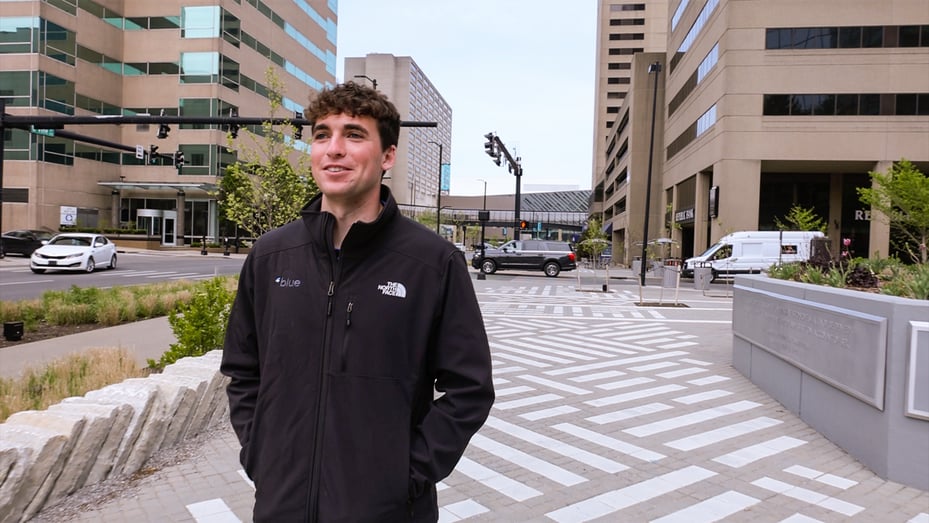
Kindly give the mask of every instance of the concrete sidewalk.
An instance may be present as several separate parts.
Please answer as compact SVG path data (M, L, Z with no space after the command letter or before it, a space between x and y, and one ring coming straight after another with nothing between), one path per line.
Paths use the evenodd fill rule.
M57 338L19 344L0 349L0 378L13 378L19 376L26 368L39 368L52 361L76 353L95 348L124 348L133 356L140 367L146 367L148 359L158 359L176 340L166 316L111 327L103 328Z

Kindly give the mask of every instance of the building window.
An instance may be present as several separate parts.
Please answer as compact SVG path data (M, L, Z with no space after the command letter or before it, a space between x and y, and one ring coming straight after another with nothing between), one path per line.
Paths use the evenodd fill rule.
M700 136L708 130L715 124L717 116L716 115L716 106L715 104L706 111L698 120L697 123L696 136Z
M181 38L216 38L220 36L220 6L198 6L196 7L182 7L181 14Z
M781 28L770 28L766 30L766 49L830 49L834 48L851 49L864 48L929 47L929 25L912 26L873 26Z
M799 116L834 115L838 116L911 115L929 115L929 93L916 93L852 94L845 93L841 94L766 94L763 98L763 116Z
M181 83L217 83L219 78L219 63L220 55L216 52L188 52L181 54L180 62L181 64L181 75L180 79Z
M40 21L39 17L0 17L0 54L25 53L32 53L37 47L38 29Z

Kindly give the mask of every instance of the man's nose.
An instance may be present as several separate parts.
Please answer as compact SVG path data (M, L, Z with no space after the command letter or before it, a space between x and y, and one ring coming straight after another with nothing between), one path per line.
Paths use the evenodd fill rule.
M345 152L345 142L344 137L335 133L329 140L327 150L327 154L331 156L344 156Z

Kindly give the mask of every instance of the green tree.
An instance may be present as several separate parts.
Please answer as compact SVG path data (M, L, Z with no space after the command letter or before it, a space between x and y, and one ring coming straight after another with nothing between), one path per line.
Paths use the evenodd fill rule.
M857 188L860 201L880 213L879 219L887 224L905 239L904 249L910 254L913 259L923 264L927 264L927 241L929 241L929 178L910 162L904 158L890 167L886 173L870 172L872 188Z
M294 130L290 124L275 126L266 120L257 133L242 128L237 139L227 134L228 147L237 154L237 161L227 168L221 181L218 199L222 215L231 222L257 236L298 218L301 209L319 190L312 177L307 154L297 154L293 140L288 140L285 130ZM282 107L284 87L272 67L266 73L268 89L269 117L274 120Z
M583 258L586 257L592 261L596 261L601 253L604 251L609 244L606 233L602 232L601 222L595 218L588 219L587 227L582 233L576 247L578 256Z
M798 205L793 205L784 218L784 222L775 217L775 224L779 230L818 231L825 233L828 225L824 219L818 216L812 208L804 208Z

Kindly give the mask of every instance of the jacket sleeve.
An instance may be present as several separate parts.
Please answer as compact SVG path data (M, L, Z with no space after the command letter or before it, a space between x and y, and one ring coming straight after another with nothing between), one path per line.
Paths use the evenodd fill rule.
M253 261L250 254L243 267L239 277L238 288L230 314L225 337L220 372L230 378L226 391L229 402L230 418L234 430L243 448L247 446L250 429L255 412L260 382L260 363L258 351L255 320L254 290L252 286Z
M414 428L410 459L412 496L420 494L426 483L435 484L451 473L472 437L485 422L494 401L490 350L478 302L462 254L455 252L447 259L444 292L441 308L435 318L435 330L428 350L433 376L426 376L430 386L434 377L435 390L442 394L430 404L420 425Z

